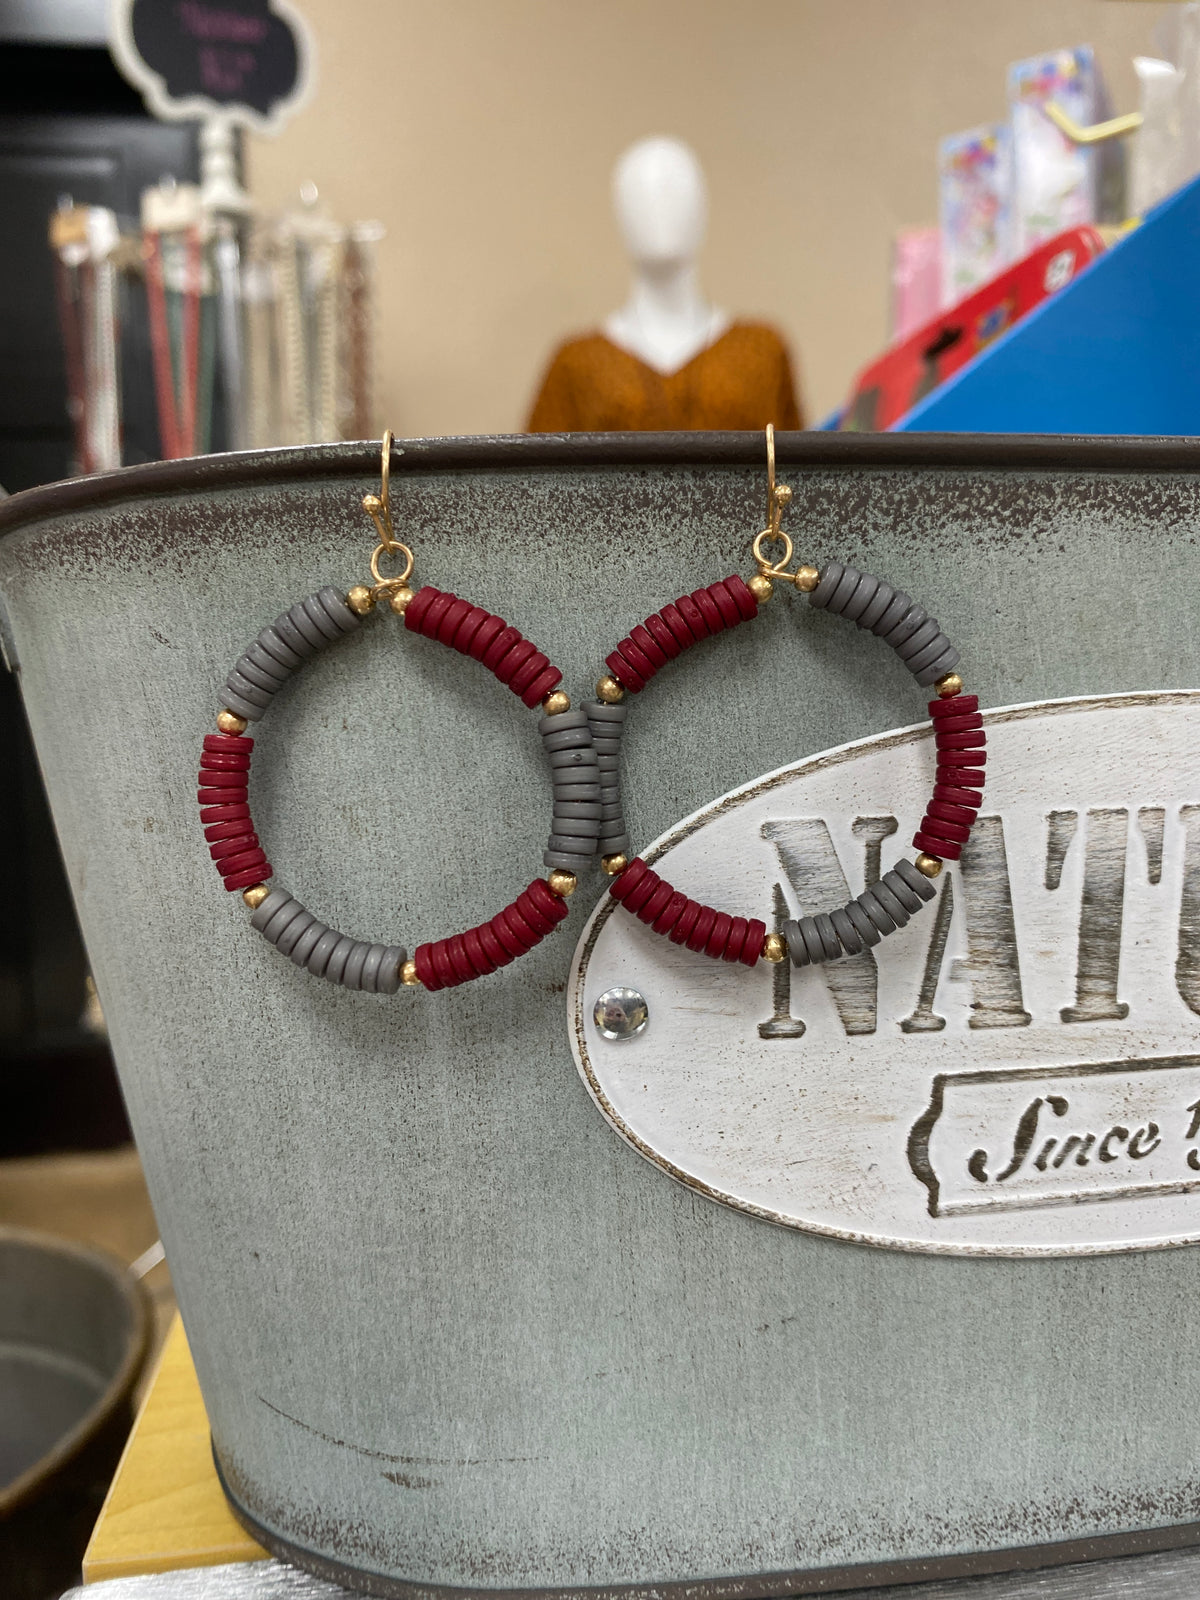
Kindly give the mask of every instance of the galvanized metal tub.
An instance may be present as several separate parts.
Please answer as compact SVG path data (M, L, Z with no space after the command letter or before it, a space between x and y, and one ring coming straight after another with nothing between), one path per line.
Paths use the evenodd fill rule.
M0 598L34 734L213 1428L215 1453L234 1506L271 1549L374 1592L778 1594L1058 1561L1197 1541L1199 1380L1189 1335L1200 1265L1196 1248L1045 1260L958 1259L866 1248L783 1228L711 1202L640 1159L599 1117L572 1066L564 994L575 934L560 935L493 978L444 995L352 996L307 980L260 942L214 880L194 813L196 753L232 658L267 620L318 585L359 580L371 542L358 500L377 481L377 448L367 444L163 464L17 496L0 510ZM865 564L920 596L963 647L988 704L1196 684L1200 448L1190 442L784 436L779 453L803 550ZM411 944L470 924L508 900L538 869L548 798L531 719L478 667L377 620L280 697L256 752L257 817L282 881L342 926ZM762 516L762 441L744 434L404 442L391 473L396 519L417 551L417 575L508 616L558 662L578 698L629 625L673 596L741 568ZM807 628L795 605L773 604L763 619L662 676L639 709L626 760L633 835L647 841L701 803L792 758L915 720L912 685L865 654L852 633Z

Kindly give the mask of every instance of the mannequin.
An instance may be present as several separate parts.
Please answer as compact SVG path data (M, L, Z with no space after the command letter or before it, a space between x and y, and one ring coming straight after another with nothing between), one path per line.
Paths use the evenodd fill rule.
M675 139L651 138L637 142L618 160L613 177L614 208L634 273L627 303L605 320L602 331L570 340L555 352L528 424L531 432L636 430L686 428L760 428L770 421L783 430L801 426L787 352L778 334L764 326L733 321L726 312L707 303L699 287L696 259L705 234L707 199L703 173L692 150Z

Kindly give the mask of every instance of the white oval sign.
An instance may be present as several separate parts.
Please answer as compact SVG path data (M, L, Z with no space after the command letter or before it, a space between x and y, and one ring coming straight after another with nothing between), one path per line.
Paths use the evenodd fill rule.
M819 968L725 965L677 948L604 897L581 935L569 987L571 1040L584 1081L606 1119L643 1155L694 1190L774 1222L854 1241L918 1250L993 1255L1092 1253L1153 1248L1200 1240L1200 693L1164 691L1048 702L988 712L988 796L961 864L941 875L938 899L872 951ZM837 907L906 854L933 780L933 740L927 723L822 753L756 780L696 812L642 854L688 895L767 922ZM617 987L644 995L650 1021L635 1038L604 1039L592 1018L597 997Z

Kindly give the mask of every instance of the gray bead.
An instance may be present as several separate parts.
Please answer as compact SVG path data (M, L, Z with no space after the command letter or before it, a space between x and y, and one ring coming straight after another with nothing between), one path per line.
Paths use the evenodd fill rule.
M896 646L896 652L902 661L909 662L940 636L940 625L935 618L927 617L900 645Z
M278 910L268 923L263 924L260 930L268 942L278 946L279 939L295 919L302 917L308 919L311 915L301 903L289 897L289 902ZM309 925L307 919L302 926Z
M813 920L824 947L826 960L837 960L843 955L843 948L831 918L828 913L822 913L815 916Z
M870 887L876 900L899 927L904 927L912 915L886 882L881 880Z
M620 758L615 755L596 755L597 764L601 773L609 772L614 773L619 773L620 765Z
M595 839L599 830L599 820L594 818L582 818L566 815L556 808L552 815L552 830L555 835L568 835L585 839Z
M923 687L931 686L948 673L952 672L959 663L961 658L959 653L952 645L935 662L914 672L916 682Z
M237 675L273 697L286 680L286 674L278 677L271 674L252 661L247 651L238 659L234 669Z
M860 904L856 901L852 901L843 908L843 912L861 937L863 945L870 948L876 945L882 940L880 931Z
M868 573L860 573L853 593L841 610L841 615L848 621L857 621L879 589L880 580Z
M871 630L890 605L895 595L894 588L880 580L873 596L856 620L856 624L860 629Z
M330 954L323 975L330 982L341 983L346 963L357 942L349 936L342 935Z
M847 954L852 956L861 952L864 947L864 940L843 908L839 908L829 914L830 920L843 948Z
M548 752L549 763L552 769L559 770L564 769L584 771L588 770L595 771L597 767L597 759L589 748L583 749L574 748L566 750Z
M906 615L913 604L912 597L902 591L895 591L890 602L872 625L872 630L877 636L885 637Z
M590 818L599 821L602 817L604 809L599 802L583 802L563 801L556 798L554 803L553 812L555 817L586 819Z
M588 848L596 835L581 836L573 834L566 834L552 831L548 837L546 847L549 850L573 853L588 853Z
M809 603L816 608L821 609L825 608L841 580L845 569L839 562L831 561L822 569L817 587L809 593Z
M328 926L314 917L313 922L301 934L289 952L290 959L299 967L307 966L309 956L320 939L331 932Z
M632 855L631 842L628 835L624 832L610 836L601 836L598 853L605 856L616 854Z
M798 926L811 963L818 964L823 963L826 958L826 950L814 917L808 916L800 918Z
M364 964L371 949L369 942L356 940L347 958L340 981L342 986L350 990L360 990L361 980Z
M259 641L255 640L245 651L237 664L239 670L245 671L245 664L249 663L268 676L274 684L279 685L285 682L290 678L293 669L284 665L266 650Z
M592 866L592 855L582 855L572 852L547 849L542 858L544 865L549 868L569 871L580 876Z
M555 751L578 748L588 749L592 743L592 737L588 728L566 728L559 730L549 731L541 735L546 751Z
M601 790L598 783L577 783L553 784L553 803L600 803Z
M584 708L590 723L611 724L624 724L629 707L624 703L611 704L599 701L588 701Z
M310 950L306 962L307 970L316 977L323 977L332 952L343 936L338 930L329 928Z
M914 602L901 620L885 635L880 635L889 646L896 650L927 620L928 614L922 605Z
M922 873L912 861L902 858L895 863L893 871L902 877L909 887L915 891L922 901L929 902L937 896L937 889L934 883Z
M407 951L404 947L390 946L385 949L376 978L376 992L382 994L395 994L401 986L401 970L407 960Z
M363 992L372 993L378 992L377 981L382 961L387 951L387 945L376 943L370 946L364 962L360 979L360 987Z
M222 693L224 707L252 722L261 720L265 707L253 704L232 690L226 685Z
M315 597L342 634L347 634L353 631L361 625L361 619L347 606L343 597L338 591L330 586L324 586Z
M304 910L302 915L291 920L274 942L278 950L283 954L289 956L300 938L317 920L311 912Z
M304 612L325 641L332 642L340 637L342 631L327 611L318 594L314 594L305 598L301 603Z
M621 802L613 802L601 803L600 810L602 820L610 820L621 817L623 809Z
M810 964L808 949L802 936L798 922L794 919L788 919L783 924L782 933L788 947L789 956L794 966L803 967Z
M281 887L277 887L270 890L266 898L253 912L250 919L251 926L261 932L284 904L293 900L289 891Z
M303 660L311 658L321 646L308 636L313 630L308 623L309 632L301 632L289 610L276 618L273 626L276 632L291 649Z
M915 675L940 658L949 645L948 639L939 631L933 640L920 651L905 659L905 664L908 670Z
M230 691L238 694L244 699L265 709L272 703L276 688L264 689L243 676L235 667L228 675L226 685Z
M573 708L565 712L557 714L545 714L540 717L538 724L538 731L543 737L548 733L564 731L568 729L586 729L590 726L588 716L583 709Z
M592 745L598 756L602 755L619 756L621 749L621 741L617 739L600 737L592 735Z
M865 912L879 933L885 936L895 931L897 926L895 919L890 916L871 888L867 888L857 899L855 903Z
M268 626L259 632L257 643L263 651L277 661L285 668L292 672L303 664L304 658L289 646L274 627Z
M857 588L862 575L858 570L852 567L846 567L840 580L827 602L827 608L833 615L841 615Z
M905 881L896 871L890 871L883 876L881 881L886 888L891 891L910 916L922 908L923 900Z
M310 654L314 655L321 651L329 641L322 627L318 625L308 613L304 601L299 601L289 609L288 616L297 631L309 644ZM328 626L332 627L332 623L325 619ZM318 604L317 609L319 614L321 610Z

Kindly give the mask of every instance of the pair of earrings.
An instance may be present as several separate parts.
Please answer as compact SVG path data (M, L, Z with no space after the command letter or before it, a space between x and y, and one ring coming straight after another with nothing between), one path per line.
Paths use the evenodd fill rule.
M963 694L957 652L923 606L870 574L837 563L791 568L794 545L780 524L791 490L775 483L774 430L767 426L768 523L752 544L757 571L747 582L736 574L681 597L643 620L609 655L593 701L576 710L560 687L563 673L515 628L480 606L431 586L412 590L413 553L395 537L389 506L390 432L383 439L381 493L362 500L380 536L369 565L374 584L322 589L283 612L242 652L226 680L216 732L203 737L198 794L206 842L227 890L241 892L253 927L301 969L350 989L389 994L406 985L438 990L488 975L531 949L564 920L580 875L599 854L615 899L654 931L711 958L753 966L761 959L803 966L856 954L902 925L936 893L932 882L946 860L958 859L982 801L986 750L977 697ZM792 584L809 602L885 639L921 686L936 689L930 705L938 762L933 794L913 843L916 851L842 908L786 922L781 933L689 898L631 854L621 810L620 747L630 695L641 693L658 670L702 640L752 620L780 582ZM249 808L248 783L254 740L246 735L294 672L385 604L410 630L477 660L541 717L538 725L554 784L551 829L542 864L550 870L490 919L452 937L418 945L411 960L403 947L355 939L322 922L285 889L268 885L274 873L255 832ZM401 563L392 577L380 572L384 558Z

